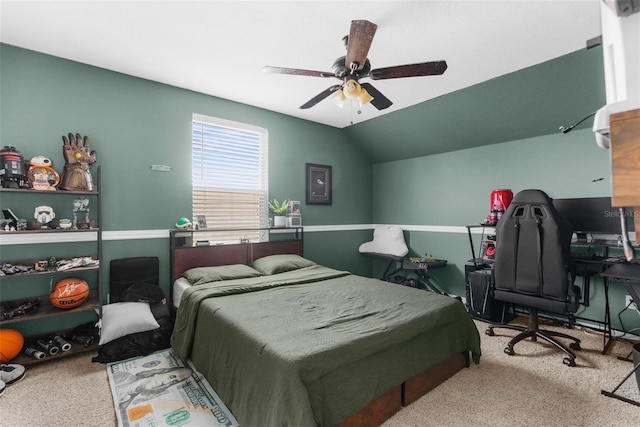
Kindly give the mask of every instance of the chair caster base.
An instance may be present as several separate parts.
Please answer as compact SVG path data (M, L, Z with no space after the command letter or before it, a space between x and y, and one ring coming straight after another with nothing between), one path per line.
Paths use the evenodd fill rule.
M495 334L494 330L492 329L494 328L488 328L485 330L485 334L489 336L494 336Z
M576 342L571 342L569 345L569 347L573 350L577 350L575 351L581 350L581 346L580 343Z
M570 357L565 357L563 360L563 364L567 365L571 367L575 367L576 366L575 359Z
M511 346L506 346L504 350L505 353L511 356L515 355L515 352Z

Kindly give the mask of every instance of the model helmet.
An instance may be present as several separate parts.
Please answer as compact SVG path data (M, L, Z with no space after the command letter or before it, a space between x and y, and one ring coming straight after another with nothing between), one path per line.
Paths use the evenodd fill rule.
M178 219L176 223L176 227L181 230L191 230L192 228L192 224L190 220L186 218L182 218Z

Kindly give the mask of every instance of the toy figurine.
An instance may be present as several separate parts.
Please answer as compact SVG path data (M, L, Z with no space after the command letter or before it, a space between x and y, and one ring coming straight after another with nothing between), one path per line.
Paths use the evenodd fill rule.
M36 221L40 224L40 228L48 228L50 224L56 217L55 213L50 206L42 205L44 206L39 206L35 208L34 213L34 217Z
M88 204L89 206L89 199L75 199L73 202L73 223L72 225L73 229L78 229L78 212L85 212L85 216L84 227L80 228L90 228L89 211Z
M30 168L27 175L30 186L35 190L43 190L54 191L60 180L60 178L58 174L52 166L52 162L49 158L42 156L35 156L30 161Z
M0 183L3 188L27 188L27 181L24 160L21 153L14 147L10 146L6 146L0 150Z

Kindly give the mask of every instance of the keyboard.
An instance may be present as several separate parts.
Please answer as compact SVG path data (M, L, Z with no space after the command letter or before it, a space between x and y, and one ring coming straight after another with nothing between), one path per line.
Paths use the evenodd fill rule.
M592 253L572 253L572 257L577 260L592 260L596 258L596 254Z

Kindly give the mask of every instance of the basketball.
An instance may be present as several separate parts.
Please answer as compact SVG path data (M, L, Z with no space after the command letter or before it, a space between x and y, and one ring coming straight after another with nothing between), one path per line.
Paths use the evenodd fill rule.
M21 351L24 343L24 339L21 333L12 329L0 329L0 362L7 363L18 355Z
M50 300L53 306L63 309L71 309L80 306L87 298L89 294L89 286L85 280L78 278L66 278L58 281L53 288L49 297Z

